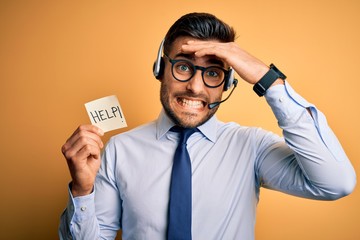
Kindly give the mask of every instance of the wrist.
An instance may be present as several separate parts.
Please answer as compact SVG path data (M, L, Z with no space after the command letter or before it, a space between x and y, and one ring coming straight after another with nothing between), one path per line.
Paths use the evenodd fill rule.
M269 88L270 88L276 85L284 85L285 83L285 81L283 79L279 78L276 80L275 80L273 84L271 84Z
M76 197L88 195L92 193L93 189L93 185L86 187L80 186L80 185L73 182L71 182L69 188L70 186L70 190L73 197Z
M285 83L283 82L286 78L286 77L275 65L271 64L269 69L257 83L253 86L253 90L257 93L257 95L261 97L262 96L266 93L267 89L274 85L283 84Z

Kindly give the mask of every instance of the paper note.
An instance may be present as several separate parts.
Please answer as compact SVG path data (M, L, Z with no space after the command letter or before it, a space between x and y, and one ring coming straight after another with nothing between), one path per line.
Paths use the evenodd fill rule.
M85 107L88 113L91 123L102 129L105 132L125 127L127 126L124 116L117 98L115 95L105 97L86 103Z

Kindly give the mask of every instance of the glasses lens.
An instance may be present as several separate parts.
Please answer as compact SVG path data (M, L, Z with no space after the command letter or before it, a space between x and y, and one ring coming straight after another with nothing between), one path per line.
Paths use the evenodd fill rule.
M225 78L225 73L223 69L218 67L209 67L208 69L207 67L203 74L203 78L205 82L208 86L215 87L219 86L224 80Z
M186 61L176 61L178 62L174 63L172 69L174 77L178 80L182 81L186 81L190 79L193 76L194 72L194 67L190 62Z

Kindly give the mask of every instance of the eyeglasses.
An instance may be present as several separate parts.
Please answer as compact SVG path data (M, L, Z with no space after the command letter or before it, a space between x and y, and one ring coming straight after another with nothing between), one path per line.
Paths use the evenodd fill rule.
M169 60L172 65L172 74L175 79L181 82L186 82L190 80L195 74L197 69L202 72L202 79L205 85L210 88L214 88L218 87L229 77L230 71L229 71L217 66L204 67L195 65L191 62L186 60L176 60L172 59L166 55L165 55Z

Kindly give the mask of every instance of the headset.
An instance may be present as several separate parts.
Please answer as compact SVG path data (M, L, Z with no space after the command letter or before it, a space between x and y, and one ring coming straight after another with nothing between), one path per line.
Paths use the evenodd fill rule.
M157 55L157 57L154 63L153 68L153 73L156 79L160 80L160 79L163 74L165 66L165 63L163 57L162 58L164 43L165 39L163 39L160 45ZM231 67L230 72L230 74L229 74L227 79L225 79L224 86L224 91L226 91L232 87L232 86L237 84L237 80L234 77L234 71Z

